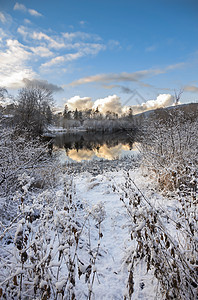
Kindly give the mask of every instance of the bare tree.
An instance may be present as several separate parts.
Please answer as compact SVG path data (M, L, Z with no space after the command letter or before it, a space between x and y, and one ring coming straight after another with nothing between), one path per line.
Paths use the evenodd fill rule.
M184 90L182 89L181 89L177 92L175 89L174 92L175 96L174 94L175 101L175 105L178 105L179 104L179 100L180 100L182 93L183 95Z
M16 119L17 123L21 125L24 128L26 128L32 132L37 135L42 133L46 126L52 120L49 117L49 112L51 111L51 107L53 103L53 92L45 87L37 86L29 86L24 88L19 91L18 100L18 104L16 110Z

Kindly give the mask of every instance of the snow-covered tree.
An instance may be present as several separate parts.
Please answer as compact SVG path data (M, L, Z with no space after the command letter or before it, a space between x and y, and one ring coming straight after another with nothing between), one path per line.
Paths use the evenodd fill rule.
M198 188L197 181L197 172L198 158L197 141L198 123L197 118L198 114L197 105L193 105L193 110L187 110L181 107L168 110L158 110L151 116L144 120L143 134L141 148L142 158L142 169L145 175L150 177L150 188L148 185L148 190L149 197L142 192L130 177L129 173L126 174L126 181L120 192L122 201L126 208L129 216L130 222L132 246L127 256L126 261L129 266L128 291L129 298L132 297L134 290L134 272L137 265L142 263L145 267L145 271L152 273L158 281L161 292L160 299L196 299L197 293L197 259L198 255L197 240L197 192ZM163 201L159 202L155 197L156 192L161 193Z
M42 133L46 126L46 125L50 123L52 119L51 110L51 106L53 103L53 95L52 91L44 87L31 86L31 87L22 88L19 93L17 100L17 104L15 118L16 122L23 128L30 130L33 134L37 135Z

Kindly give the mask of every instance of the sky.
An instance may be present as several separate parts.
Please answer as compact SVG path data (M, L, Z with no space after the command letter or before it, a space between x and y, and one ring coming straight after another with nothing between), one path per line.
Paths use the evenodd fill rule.
M69 102L71 106L79 105L86 108L95 107L97 103L104 108L103 104L116 109L128 105L143 107L155 108L158 103L169 105L174 101L173 95L182 89L181 103L197 102L198 98L198 0L102 0L47 0L23 0L19 1L7 0L0 0L0 83L15 95L26 83L40 82L53 89L56 105L60 107Z

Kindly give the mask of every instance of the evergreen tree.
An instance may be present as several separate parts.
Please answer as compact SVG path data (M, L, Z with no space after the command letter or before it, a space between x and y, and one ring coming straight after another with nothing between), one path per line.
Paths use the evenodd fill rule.
M66 120L67 119L68 113L68 106L66 104L65 106L63 114L63 116Z
M74 119L77 120L79 119L79 113L77 107L74 113Z
M49 105L48 104L46 111L46 119L48 124L52 124L53 116L52 112Z

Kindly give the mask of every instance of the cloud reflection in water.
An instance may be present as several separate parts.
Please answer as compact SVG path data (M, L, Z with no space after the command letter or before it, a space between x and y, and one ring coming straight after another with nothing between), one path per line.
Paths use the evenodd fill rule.
M68 150L67 155L68 158L72 160L80 162L80 161L87 160L98 159L96 158L102 159L106 159L111 160L115 159L119 157L119 158L125 155L129 155L130 153L130 147L131 146L127 145L118 144L118 145L113 147L109 147L106 145L101 146L99 149L95 149L91 150L80 149L77 151L76 149Z

